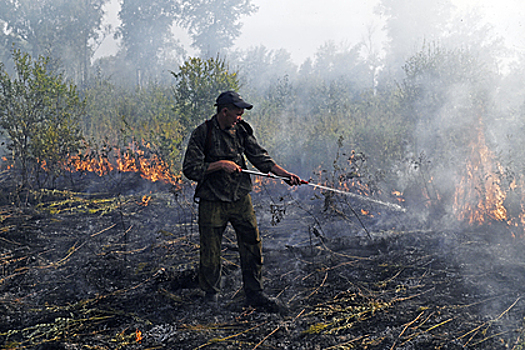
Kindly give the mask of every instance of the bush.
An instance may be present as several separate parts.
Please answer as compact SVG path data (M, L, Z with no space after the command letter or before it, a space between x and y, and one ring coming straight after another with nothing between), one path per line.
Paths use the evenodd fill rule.
M36 186L40 187L54 182L61 175L63 160L67 158L69 154L76 153L82 148L83 137L78 123L85 110L85 102L80 98L74 85L66 82L61 75L52 73L49 68L49 59L42 56L33 61L29 54L24 54L17 50L13 50L16 77L10 77L3 64L0 64L0 125L8 136L7 148L11 153L11 159L18 178L19 187L24 188Z

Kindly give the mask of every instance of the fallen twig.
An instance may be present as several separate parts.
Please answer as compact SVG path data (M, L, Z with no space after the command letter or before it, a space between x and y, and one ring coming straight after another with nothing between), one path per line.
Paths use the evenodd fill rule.
M423 311L413 320L406 324L405 325L405 326L401 332L398 337L399 338L395 340L393 346L392 344L391 350L393 350L394 349L397 342L405 332L408 328L409 327L419 319L424 313L424 311Z
M455 317L448 319L440 323L435 325L424 331L423 332L423 333L432 331L433 330L455 319L453 318Z
M253 349L253 350L257 349L260 345L262 345L266 339L267 339L272 335L279 330L281 326L279 324L275 329L263 338Z
M328 275L328 271L327 271L323 280L320 285L305 298L305 300L308 299L320 290L324 285L327 279Z
M204 344L201 345L193 349L196 350L201 349L209 345L224 341L226 341L234 338L249 332L266 324L268 322L263 322L265 323L260 324L236 334L221 338L214 338L209 340Z
M473 344L471 345L476 346L482 343L495 337L500 336L504 334L505 334L517 331L516 329L511 329L513 330L509 330L495 334L492 335L480 340Z
M485 334L492 325L492 324L500 319L514 307L518 302L521 298L521 296L519 296L513 303L496 318L495 319L488 322L485 322L482 324L473 329L459 337L455 340L459 340L463 338L472 333L474 333L463 346L464 347L468 345L479 331L479 330L485 326L487 326L488 327L483 330L483 334ZM493 335L488 337L487 337L477 342L476 344L478 344L487 340L495 336Z
M329 350L341 348L352 343L360 340L364 338L370 336L368 335L362 335L358 337L350 340L343 343L338 344L327 348L324 350Z
M10 244L17 245L21 246L22 244L15 241L9 240L3 237L0 237L1 240L6 242ZM5 232L10 228L14 227L13 225L11 226L5 227L1 229L3 233L4 232Z
M118 224L114 224L96 233L91 235L91 237L94 237L103 233L111 229L117 225Z

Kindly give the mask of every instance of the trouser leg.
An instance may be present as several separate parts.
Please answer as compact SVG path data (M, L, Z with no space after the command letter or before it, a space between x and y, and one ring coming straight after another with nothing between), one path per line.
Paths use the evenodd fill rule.
M253 291L258 292L263 291L262 274L262 243L260 242L256 244L250 244L242 241L242 238L238 237L240 258L245 292L249 293Z
M220 260L222 235L224 231L224 227L201 226L199 227L200 235L200 253L199 276L199 284L202 290L209 293L217 293L220 291L221 269L222 269Z
M259 292L263 290L262 275L262 267L263 263L262 252L262 243L257 225L256 217L251 200L251 198L248 194L236 207L235 212L230 221L235 230L239 247L240 259L245 293Z
M199 222L200 244L199 282L201 289L206 292L215 293L220 292L221 266L221 247L222 237L227 224L227 220L223 213L222 204L219 202L201 200L199 204Z

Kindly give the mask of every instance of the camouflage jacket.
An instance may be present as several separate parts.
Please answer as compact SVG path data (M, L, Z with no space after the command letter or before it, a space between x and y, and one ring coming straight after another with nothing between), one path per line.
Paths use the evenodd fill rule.
M192 132L185 155L183 163L183 172L186 177L198 183L194 197L207 200L230 202L238 200L250 192L252 188L250 175L242 173L229 174L222 170L207 174L206 171L210 163L221 160L231 160L246 170L245 156L260 172L268 173L275 164L274 160L270 157L267 151L259 145L253 134L252 128L244 121L238 123L229 129L221 130L215 115L209 124L212 130L208 133L208 126L206 122L200 125Z

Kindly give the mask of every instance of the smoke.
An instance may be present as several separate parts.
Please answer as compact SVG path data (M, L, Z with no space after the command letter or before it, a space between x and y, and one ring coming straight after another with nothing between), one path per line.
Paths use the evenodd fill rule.
M243 96L256 107L244 115L255 127L257 137L279 163L307 179L320 170L333 175L347 175L344 168L349 166L348 154L353 150L366 154L367 169L359 168L361 179L376 187L380 184L388 194L394 189L404 193L408 203L443 203L439 215L452 215L457 186L462 180L472 153L472 142L483 134L483 139L491 153L491 165L482 171L499 180L505 194L513 180L517 180L524 165L518 150L525 145L523 133L525 58L516 39L502 36L501 26L486 11L495 7L488 4L479 8L467 7L460 1L424 2L381 0L358 7L331 2L331 20L324 18L324 10L307 4L296 6L292 1L286 4L247 2L234 13L235 23L221 47L210 53L201 48L216 47L211 30L201 19L209 15L222 18L221 7L211 1L193 7L191 3L162 1L141 4L138 13L131 2L107 1L103 26L111 25L113 35L107 35L94 57L100 74L126 86L142 85L152 81L168 85L174 81L167 70L175 71L189 55L220 55L238 75ZM293 29L296 44L275 48L278 42L267 46L258 43L271 37L287 38ZM319 43L319 35L308 34L311 29L327 36ZM154 18L160 7L162 16L156 21L142 20ZM257 27L259 37L247 41ZM511 16L507 28L512 28L516 16ZM524 7L514 2L515 14ZM289 31L280 35L271 35L274 30ZM299 44L303 48L301 57L296 52ZM281 6L278 14L271 6ZM487 176L480 172L478 179ZM260 30L261 22L267 30ZM238 39L237 47L231 44Z

